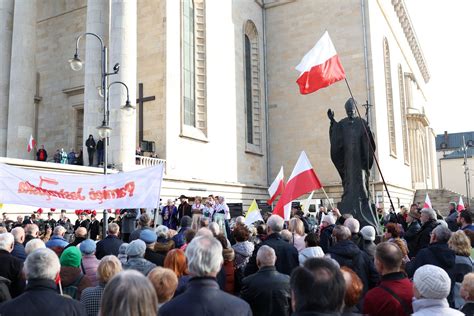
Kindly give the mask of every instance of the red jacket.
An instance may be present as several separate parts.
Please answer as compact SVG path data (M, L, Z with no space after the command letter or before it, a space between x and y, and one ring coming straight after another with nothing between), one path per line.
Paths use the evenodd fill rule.
M364 299L363 312L365 314L373 316L379 315L383 316L387 315L396 316L402 316L407 315L398 300L387 291L380 286L382 285L391 290L404 302L407 309L412 313L412 309L413 287L412 283L403 272L395 272L397 273L392 273L382 276L380 284L376 287L368 291Z

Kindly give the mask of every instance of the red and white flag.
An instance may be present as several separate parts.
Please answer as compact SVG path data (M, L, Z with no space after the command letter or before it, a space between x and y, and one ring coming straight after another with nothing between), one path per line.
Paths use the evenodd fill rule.
M460 194L459 201L457 207L457 211L460 212L465 209L464 203L461 195Z
M290 177L278 202L272 213L278 215L287 220L290 218L291 204L293 200L301 196L314 190L320 189L322 185L314 171L308 158L305 152L302 151Z
M30 135L30 136L27 147L27 151L30 152L33 150L36 145L36 142L32 135Z
M423 208L432 208L432 205L428 194L427 192L425 199L424 205Z
M345 78L345 73L334 46L327 31L326 31L316 44L303 58L300 63L296 66L296 70L300 71L300 75L296 82L299 86L301 94L308 94L330 85Z
M268 193L269 191L270 198L267 202L270 206L278 196L283 192L284 188L284 179L283 166L282 166L279 172L269 188L268 189Z

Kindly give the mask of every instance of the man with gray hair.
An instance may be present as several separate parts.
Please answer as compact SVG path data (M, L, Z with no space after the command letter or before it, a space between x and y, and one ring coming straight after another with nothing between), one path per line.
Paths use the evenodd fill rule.
M28 256L25 262L25 272L28 283L24 294L1 305L0 306L0 314L3 316L16 315L20 316L25 315L48 315L69 316L86 315L86 311L83 305L79 301L67 298L57 293L57 287L55 281L59 273L60 267L60 263L56 254L50 249L44 248L42 249L37 249Z
M223 249L221 243L215 238L204 236L200 236L193 239L186 249L186 256L188 263L188 268L191 278L188 282L186 291L164 305L160 307L159 313L161 316L176 315L198 316L199 315L217 316L224 315L229 316L252 315L250 307L246 302L241 299L220 290L217 282L216 277L221 268L223 261L222 253Z
M119 237L120 228L118 224L114 223L109 223L108 228L107 237L97 242L96 249L96 256L99 260L108 255L118 256L120 246L124 243Z
M275 266L276 259L275 251L267 245L263 245L258 249L257 256L257 266L260 268L258 272L243 279L242 284L241 297L251 305L253 315L289 315L290 311L290 303L291 298L290 289L290 276L277 272Z
M421 227L417 234L415 238L413 253L409 255L416 256L421 249L426 248L430 244L431 234L434 228L438 225L436 221L437 220L436 213L433 209L429 208L425 208L421 210L420 220L421 222Z
M257 272L258 268L257 261L257 255L259 248L264 245L271 247L275 251L276 257L275 267L278 272L288 275L290 275L293 269L299 266L298 251L293 245L283 240L280 233L283 229L284 219L277 215L271 215L267 221L267 239L265 240L256 247L245 269L245 276L248 276Z
M136 240L140 238L140 235L143 230L153 230L150 226L151 220L150 216L146 213L144 213L139 216L138 223L138 228L133 231L130 235L130 237L129 241L132 242L130 241Z
M53 235L50 240L46 242L46 247L53 250L58 256L58 258L61 254L64 248L68 246L68 243L64 237L66 230L67 229L60 225L59 225L55 227L53 231Z
M26 256L25 249L23 244L25 237L25 232L23 228L21 227L16 227L11 230L11 232L14 237L15 242L14 243L14 248L11 254L19 259L20 259L23 263L26 258Z
M22 272L23 266L23 262L19 259L11 255L14 245L14 236L10 233L4 233L0 235L0 276L10 280L10 284L9 288L11 297L15 297L20 295L23 291L25 284Z

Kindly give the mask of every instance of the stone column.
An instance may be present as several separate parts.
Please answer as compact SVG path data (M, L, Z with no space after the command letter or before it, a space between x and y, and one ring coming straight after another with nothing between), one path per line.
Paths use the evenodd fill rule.
M84 98L84 110L83 145L84 165L88 165L88 156L85 142L91 133L96 141L99 139L97 127L101 125L103 118L103 98L99 94L98 88L102 86L101 76L102 72L102 48L98 39L87 34L85 44L85 55ZM95 33L103 39L106 46L108 42L109 18L109 0L88 0L87 5L87 15L86 32ZM97 152L94 157L94 164L97 164Z
M35 152L28 153L26 148L30 135L34 134L35 114L34 99L36 87L36 65L35 61L36 43L36 34L37 0L16 0L14 7L14 15L12 41L9 96L7 140L7 156L12 158L33 159Z
M0 2L0 156L6 156L7 140L8 116L9 93L10 77L10 65L11 59L12 37L14 2L13 0L4 0Z
M120 70L118 74L110 77L109 82L118 81L122 81L128 86L131 104L135 105L136 101L137 53L137 4L136 0L112 0L111 9L110 62L110 70L115 63L120 63ZM110 156L109 160L122 170L132 169L135 164L136 134L136 116L135 111L128 113L119 109L126 103L126 90L122 85L116 84L111 87L110 94L110 118L112 130L110 140L109 152Z

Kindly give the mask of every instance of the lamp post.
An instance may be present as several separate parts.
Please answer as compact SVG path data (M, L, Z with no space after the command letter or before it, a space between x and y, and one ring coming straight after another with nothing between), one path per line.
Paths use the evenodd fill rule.
M468 159L467 161L468 155L468 151L469 147L466 143L464 136L463 137L463 143L461 148L463 151L464 161L463 165L464 167L466 191L467 201L468 199L468 204L470 204L471 195L470 188L470 172L468 164Z
M77 37L76 42L76 50L73 58L69 60L72 71L79 71L82 69L83 63L78 55L78 47L81 38L88 35L93 37L99 40L101 48L101 87L98 87L100 94L103 98L103 106L104 110L102 124L97 127L99 134L104 140L104 154L103 171L104 177L107 173L108 151L108 139L112 130L112 129L109 125L109 89L114 84L120 84L126 87L127 93L127 100L125 106L120 109L129 111L134 109L130 102L129 97L128 88L125 83L118 81L108 84L108 76L118 74L121 65L117 63L113 68L113 72L108 73L108 61L107 54L108 50L100 36L94 33L87 32ZM103 238L106 237L108 222L107 217L107 210L103 209Z

